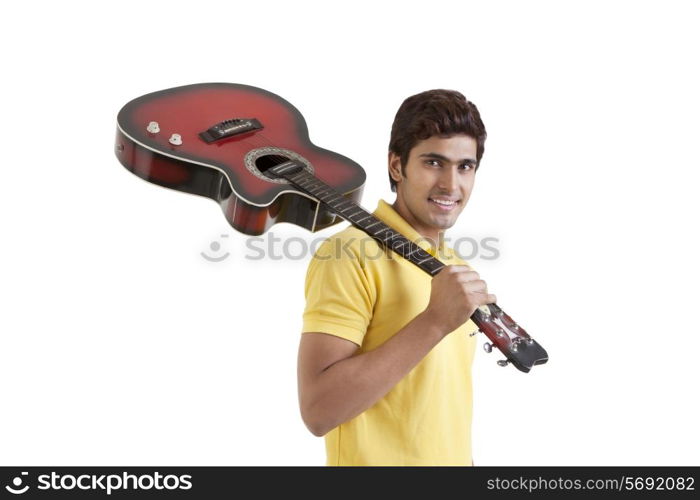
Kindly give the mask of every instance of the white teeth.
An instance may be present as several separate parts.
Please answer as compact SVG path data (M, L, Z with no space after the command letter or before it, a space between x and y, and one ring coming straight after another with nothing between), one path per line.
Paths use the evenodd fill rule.
M435 202L442 205L449 206L450 206L456 203L455 201L451 201L441 200L431 199L431 201Z

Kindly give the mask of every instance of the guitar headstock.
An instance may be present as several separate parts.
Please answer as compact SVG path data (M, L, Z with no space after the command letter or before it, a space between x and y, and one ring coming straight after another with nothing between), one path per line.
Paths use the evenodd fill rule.
M506 356L506 360L498 360L499 366L506 366L511 362L518 370L528 373L533 366L546 363L548 359L548 354L533 338L496 304L488 304L477 309L471 318L476 324L481 332L485 334L491 342L484 345L485 352L491 352L495 346Z

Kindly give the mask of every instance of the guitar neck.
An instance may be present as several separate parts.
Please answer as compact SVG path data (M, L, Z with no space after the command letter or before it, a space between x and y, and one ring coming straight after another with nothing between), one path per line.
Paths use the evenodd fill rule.
M445 265L427 252L418 245L393 229L359 205L349 200L336 190L294 163L288 162L270 169L277 175L286 179L303 191L325 204L329 209L361 230L381 244L414 264L432 276L436 275Z

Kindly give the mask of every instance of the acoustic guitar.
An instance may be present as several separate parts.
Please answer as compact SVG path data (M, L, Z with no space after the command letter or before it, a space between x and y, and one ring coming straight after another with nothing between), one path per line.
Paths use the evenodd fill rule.
M205 83L178 87L147 94L128 102L120 111L117 118L116 155L123 166L146 181L187 193L208 197L219 203L229 224L239 232L249 235L261 235L277 222L292 223L314 232L345 220L396 254L408 260L434 277L445 265L359 205L366 176L361 166L343 155L318 147L310 141L306 123L300 112L283 98L265 90L247 85L227 83ZM470 317L490 341L484 347L488 353L496 346L507 358L498 362L502 367L510 363L522 372L529 372L533 366L547 362L548 354L533 338L496 304L479 307Z

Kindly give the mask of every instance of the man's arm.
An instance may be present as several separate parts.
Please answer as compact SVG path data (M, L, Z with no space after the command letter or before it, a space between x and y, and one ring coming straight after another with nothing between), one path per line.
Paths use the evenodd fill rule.
M317 436L322 436L338 425L360 414L380 399L404 377L444 336L440 328L423 312L377 349L353 356L358 346L347 340L327 334L312 332L304 333L300 343L298 365L299 394L302 417L309 430Z
M465 322L479 305L495 302L495 296L488 294L485 283L479 279L478 274L465 266L448 266L432 280L431 298L428 307L377 349L356 355L357 345L345 339L317 332L304 332L300 343L298 363L298 377L299 397L302 419L313 434L322 436L340 424L353 418L372 406L387 393L406 375L415 367L442 338Z

